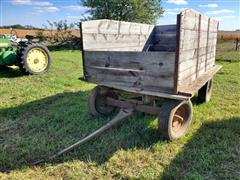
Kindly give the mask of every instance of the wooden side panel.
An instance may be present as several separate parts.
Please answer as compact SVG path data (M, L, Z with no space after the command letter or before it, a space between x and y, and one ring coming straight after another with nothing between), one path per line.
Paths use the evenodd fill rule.
M174 79L175 57L175 52L116 52L94 51L85 51L84 57L85 59L85 68L86 72L85 77L87 81L98 84L105 84L129 87L134 87L147 90L157 90L163 92L173 92L174 88Z
M153 31L154 26L152 25L126 22L110 20L95 20L89 21L82 22L83 46L84 50L93 51L141 51L147 48L151 43Z
M150 51L168 51L172 52L176 50L176 25L163 25L159 26L154 26L153 44L150 49Z
M216 44L217 36L218 22L206 16L193 11L189 9L187 9L180 14L181 18L180 31L180 38L181 40L179 44L179 62L178 85L178 90L180 91L191 84L204 74L215 65L215 58Z

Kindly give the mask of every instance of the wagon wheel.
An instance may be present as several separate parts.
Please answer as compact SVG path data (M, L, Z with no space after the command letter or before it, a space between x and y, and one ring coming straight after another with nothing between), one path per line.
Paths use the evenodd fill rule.
M88 107L91 114L96 116L109 114L110 113L115 109L115 107L107 105L106 102L107 97L117 98L117 95L112 92L107 88L99 86L96 86L90 93L88 99Z
M178 139L186 134L191 123L192 119L192 104L190 100L186 101L184 101L170 100L163 104L159 113L158 118L158 128L160 132L161 135L170 140L174 140Z
M201 103L205 103L210 101L211 98L213 83L211 78L198 92L198 102Z

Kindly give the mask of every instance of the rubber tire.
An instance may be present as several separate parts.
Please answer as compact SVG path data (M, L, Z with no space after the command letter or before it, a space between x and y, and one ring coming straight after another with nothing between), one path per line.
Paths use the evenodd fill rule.
M208 81L198 92L198 97L197 99L198 103L206 103L210 101L212 93L213 83L212 79Z
M51 65L51 61L52 61L49 50L44 46L40 44L24 44L26 45L22 46L18 52L18 65L21 71L25 74L37 75L40 74L44 73L48 71ZM48 57L48 64L46 68L43 71L39 72L35 72L31 70L28 66L26 61L28 52L34 48L39 48L45 51Z
M186 101L172 100L170 100L165 103L162 106L158 115L158 129L160 133L160 135L169 140L176 140L180 138L186 134L191 124L192 118L192 104L190 100ZM173 131L172 127L172 123L174 115L176 112L181 106L185 107L185 105L188 112L188 114L183 126L180 130L178 134L175 134Z
M99 102L101 106L102 105L101 103L105 101L104 99L108 96L117 98L116 97L116 95L110 92L108 88L103 87L99 86L97 86L91 91L88 97L88 108L90 113L95 116L105 115L110 114L113 110L114 112L115 107L106 105L103 106L105 107L100 108L99 106Z

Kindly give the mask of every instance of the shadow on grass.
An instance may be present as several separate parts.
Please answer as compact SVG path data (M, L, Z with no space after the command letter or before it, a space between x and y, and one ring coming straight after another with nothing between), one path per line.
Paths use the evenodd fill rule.
M0 171L5 172L22 168L27 166L31 163L58 151L72 144L108 122L114 115L114 113L108 116L96 118L90 115L87 109L87 96L89 92L67 93L60 94L13 108L0 110ZM239 129L240 125L240 119L237 117L229 119L213 121L205 124L199 129L165 170L162 177L164 179L181 179L186 178L199 179L203 178L216 179L223 177L230 179L237 176L237 171L240 167L240 151L240 133ZM159 141L159 136L157 130L151 126L154 118L150 116L146 116L136 113L134 116L117 125L99 137L82 146L75 149L73 151L53 160L51 163L56 164L66 161L77 159L88 162L90 160L99 164L103 163L111 157L118 149L147 148Z
M201 128L197 132L184 147L183 149L175 158L165 170L161 178L166 179L237 179L240 175L239 171L240 167L240 130L239 132L240 124L240 117L234 117L229 119L219 120L214 121L203 124Z
M9 67L2 67L1 65L0 70L0 78L15 78L20 77L24 75L17 67L17 69Z
M73 47L58 45L60 46L57 45L55 46L48 46L49 51L58 51L73 50L81 50L83 49L79 46L75 46Z
M108 116L96 118L90 115L87 109L87 96L88 92L80 92L76 93L66 93L60 94L33 102L13 108L0 110L0 171L4 172L28 166L29 163L36 161L52 154L74 143L100 127L110 121L115 113ZM103 134L103 135L76 149L52 161L53 164L70 160L79 159L85 161L91 160L101 164L111 157L113 153L119 149L125 149L137 147L141 148L145 148L150 146L159 140L158 134L156 128L147 128L154 118L149 116L143 117L136 113L134 116L117 125Z

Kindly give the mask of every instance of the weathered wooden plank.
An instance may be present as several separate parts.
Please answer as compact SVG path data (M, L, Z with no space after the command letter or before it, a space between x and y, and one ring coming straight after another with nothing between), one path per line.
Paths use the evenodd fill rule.
M173 74L166 74L161 76L151 73L143 71L135 71L123 69L112 69L114 68L99 69L88 67L86 67L86 73L92 75L86 76L90 83L91 82L96 83L98 84L103 82L106 83L106 82L113 83L119 82L120 83L125 83L131 86L136 87L153 87L157 88L161 87L162 88L166 88L170 89L173 88Z
M155 26L154 31L153 40L153 44L149 50L152 51L171 51L169 52L175 51L176 47L176 25L167 25L163 26Z
M99 84L100 83L112 83L125 84L129 86L135 87L150 88L156 88L164 90L169 89L167 90L173 89L174 83L174 73L175 53L161 52L117 52L85 51L84 57L85 61L85 67L87 80L90 82Z
M146 89L134 87L130 87L125 85L111 84L105 84L103 83L99 85L101 85L112 88L117 89L128 92L136 93L137 94L148 95L158 97L166 98L170 99L183 100L187 100L191 98L191 95L183 95L175 94L170 91L166 92L159 91L158 89Z
M154 73L158 73L156 74L162 75L166 74L170 72L173 73L174 71L174 61L175 55L174 53L160 52L144 52L140 53L128 52L98 52L86 51L85 54L85 61L86 66L113 68L129 69L138 70L148 71Z
M107 60L111 63L122 62L127 63L131 62L134 63L138 64L136 63L150 64L154 66L156 66L156 64L160 64L160 65L165 62L170 63L174 63L175 53L169 52L114 52L110 52L92 51L85 51L85 58L87 58L91 61L103 61Z
M162 44L156 44L158 45L151 46L149 50L152 51L164 51L171 52L175 52L176 48L176 45L174 44L164 44L166 45Z
M186 60L179 63L180 67L179 65L179 72L182 72L192 67L195 67L196 65L196 57L190 59L186 59ZM208 59L211 59L210 61L213 60L211 61L215 61L215 58L214 51L210 52L208 52ZM204 54L200 56L200 60L201 62L205 60L206 56L206 54ZM210 58L214 57L214 59L212 59Z
M182 15L181 28L186 29L198 30L199 28L199 13L196 13L191 10L188 10L188 9L184 11L180 14Z
M201 32L208 32L208 23L209 17L205 16L206 15L201 15Z
M193 48L195 49L190 49L182 50L181 48L180 54L181 52L181 56L180 63L185 61L195 59L197 56L197 48ZM216 46L215 44L214 46L202 47L200 49L199 54L200 56L205 55L205 51L207 47L209 49L209 53L211 53L215 52Z
M147 35L151 34L152 31L154 27L154 25L127 22L104 19L102 20L96 20L86 21L82 22L82 30L83 34L93 33L96 34L125 34L127 35L132 34L136 34L143 35L143 34Z
M215 19L210 19L210 32L217 32L218 30L218 21L214 20Z
M176 34L176 25L175 24L173 25L158 25L154 27L154 33L157 34L167 34L171 33Z
M152 25L136 23L125 22L110 20L94 20L92 21L88 21L82 22L83 46L84 50L88 50L109 51L141 51L145 48L146 44L150 43L153 30L154 26Z
M193 82L189 85L190 84L183 84L180 86L179 87L179 91L183 93L187 93L192 94L196 93L208 80L212 79L213 75L217 73L216 72L220 70L222 66L218 65L216 65L210 69L205 73L200 76L197 80Z
M154 43L167 44L176 44L176 34L154 34Z

